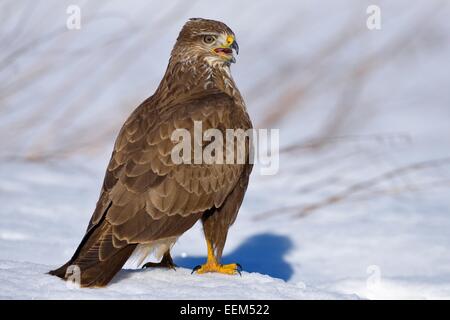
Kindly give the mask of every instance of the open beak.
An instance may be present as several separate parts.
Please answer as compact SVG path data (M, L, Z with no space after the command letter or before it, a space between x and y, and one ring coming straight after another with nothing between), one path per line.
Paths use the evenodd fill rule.
M214 49L215 53L216 53L223 56L227 58L227 59L230 63L234 63L237 61L236 60L233 54L233 49L238 55L239 51L239 46L238 44L232 36L227 37L227 44L226 44L221 47Z

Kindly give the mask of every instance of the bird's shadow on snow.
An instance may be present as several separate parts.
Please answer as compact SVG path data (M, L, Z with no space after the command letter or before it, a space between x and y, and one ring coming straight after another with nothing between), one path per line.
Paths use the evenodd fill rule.
M293 268L285 259L285 255L293 248L293 244L290 238L285 236L267 233L255 235L247 239L238 247L232 252L224 256L221 261L223 264L230 263L240 263L244 271L249 272L256 272L285 280L286 281L290 279L293 273ZM195 256L193 257L175 257L174 261L178 266L191 269L206 262L206 256Z

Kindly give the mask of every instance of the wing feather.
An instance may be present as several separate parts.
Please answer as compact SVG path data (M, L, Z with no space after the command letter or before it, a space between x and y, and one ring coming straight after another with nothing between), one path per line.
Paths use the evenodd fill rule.
M204 211L214 208L220 208L229 194L234 190L246 165L242 164L231 165L225 164L183 164L175 165L170 157L171 151L177 142L170 140L173 130L182 128L188 130L193 137L194 121L202 121L202 131L213 128L223 130L227 128L246 129L252 127L247 114L235 105L235 101L225 94L215 94L163 109L149 105L141 105L128 119L118 136L106 174L100 199L90 225L97 223L103 215L111 225L111 233L100 252L102 258L107 257L110 246L120 246L126 243L143 243L180 235L188 229L200 218Z

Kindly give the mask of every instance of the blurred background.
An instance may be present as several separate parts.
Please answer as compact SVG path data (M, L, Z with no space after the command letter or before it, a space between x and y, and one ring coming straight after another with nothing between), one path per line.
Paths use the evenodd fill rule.
M225 253L251 271L264 273L293 283L371 298L450 298L450 114L450 10L448 1L284 1L222 2L200 1L42 1L6 1L0 4L0 259L58 265L69 257L81 238L95 204L116 135L126 118L137 105L154 92L165 71L171 49L182 26L191 16L222 20L235 31L241 50L231 72L245 100L256 128L280 128L280 170L276 176L262 176L255 170L239 217L229 236ZM181 237L174 249L178 265L190 267L205 255L200 226ZM366 25L368 5L378 5L381 9L381 30L369 30ZM73 30L66 28L69 5L80 6L81 28ZM378 280L368 285L374 269Z

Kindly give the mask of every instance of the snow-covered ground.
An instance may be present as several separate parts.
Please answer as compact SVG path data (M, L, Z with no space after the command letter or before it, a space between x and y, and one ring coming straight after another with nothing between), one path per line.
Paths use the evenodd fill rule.
M51 299L128 299L292 299L349 299L357 296L341 294L334 291L306 286L302 281L286 282L292 275L294 270L284 258L293 247L288 237L269 231L265 232L251 227L252 221L242 213L244 223L235 229L241 236L231 241L224 260L240 262L246 268L241 277L209 274L203 275L190 274L193 267L205 261L204 241L201 230L198 226L186 234L174 249L175 262L179 265L176 271L134 268L121 271L107 289L79 289L69 285L57 278L45 273L70 257L83 234L83 229L94 205L102 170L95 172L72 163L43 165L30 163L1 164L1 199L6 205L1 211L0 244L0 298Z
M382 8L383 28L379 31L366 31L366 8L372 1L351 0L340 2L324 0L320 7L316 1L285 1L275 7L271 1L252 2L235 14L240 1L216 4L211 9L206 1L168 6L160 1L111 2L99 6L99 12L82 4L83 14L101 17L79 31L67 32L54 44L44 42L3 69L4 50L0 50L0 204L0 299L127 299L220 299L382 299L450 299L450 79L449 6L446 2L430 1L412 5L407 1L377 1ZM97 198L114 139L119 127L131 110L154 90L164 70L169 52L179 28L188 17L210 17L226 21L238 35L241 52L232 70L256 125L280 129L282 151L279 172L273 176L262 176L256 166L237 221L230 231L224 253L224 262L239 262L244 268L243 276L191 275L189 270L204 261L206 251L201 226L197 225L181 237L172 250L178 270L139 270L128 264L107 289L76 289L44 273L69 259L83 235ZM78 1L40 4L28 17L26 1L11 1L2 12L10 12L1 37L8 37L12 48L65 23L67 5ZM21 17L29 22L22 28L15 21ZM320 148L311 147L320 138L323 143ZM17 5L21 15L11 13ZM125 29L129 36L120 38Z
M227 300L240 299L354 299L356 296L338 294L322 290L307 288L298 285L287 283L282 280L265 275L244 272L239 279L223 275L208 274L201 277L192 276L190 270L182 268L170 272L163 270L122 270L106 288L98 289L80 289L70 284L44 274L48 271L48 266L30 263L6 261L2 260L0 264L0 275L2 281L0 299L137 299L223 299Z
M425 190L401 192L402 180L387 183L386 190L392 190L393 194L384 194L382 184L356 194L341 203L327 206L299 217L302 207L297 198L302 185L315 185L310 179L321 181L322 176L334 178L332 174L321 172L305 174L305 181L299 182L297 177L289 175L288 168L300 170L297 159L285 159L278 177L262 177L255 174L238 218L230 233L224 255L224 262L238 262L243 265L245 271L242 276L204 275L191 275L190 270L205 260L205 247L201 228L197 225L180 238L173 251L176 263L180 266L177 270L123 270L108 289L76 289L66 287L65 283L44 273L68 260L80 240L93 208L102 178L104 163L92 161L82 166L79 159L74 161L54 162L46 164L25 162L3 163L0 170L0 201L3 205L1 212L0 237L0 290L2 298L216 298L322 299L337 298L450 298L450 229L448 187ZM332 186L324 185L302 190L301 195L306 204L339 192L341 181ZM347 175L359 161L350 157L347 166L342 163L342 168L336 175L342 179L353 179ZM406 175L419 186L427 181L427 174ZM318 154L313 157L314 162L325 155ZM301 209L292 210L290 204Z

